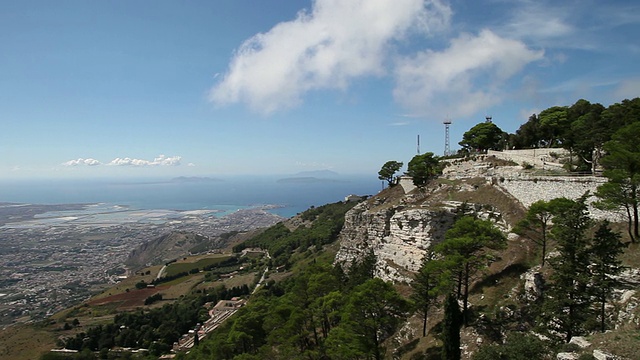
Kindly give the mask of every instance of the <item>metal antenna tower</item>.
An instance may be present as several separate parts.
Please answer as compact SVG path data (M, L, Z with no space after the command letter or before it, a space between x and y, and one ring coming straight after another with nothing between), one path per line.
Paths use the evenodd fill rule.
M418 133L417 138L417 154L420 155L420 136Z
M449 132L450 126L453 122L449 119L444 119L446 120L442 122L445 126L445 143L444 156L448 156L451 155L450 144L450 137Z

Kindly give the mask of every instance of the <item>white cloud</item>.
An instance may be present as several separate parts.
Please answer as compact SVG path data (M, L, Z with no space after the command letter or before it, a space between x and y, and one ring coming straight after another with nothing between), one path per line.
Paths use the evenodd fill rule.
M528 39L537 43L544 43L548 45L553 42L563 39L577 32L577 30L574 25L570 24L568 17L576 13L575 9L564 7L562 3L544 3L537 1L524 1L522 5L517 7L512 16L511 20L503 28L504 32L515 38Z
M123 158L116 158L107 164L111 166L139 166L137 167L146 166L175 166L180 165L181 157L179 156L174 156L168 157L164 155L160 155L152 160L147 160L131 158L127 157Z
M526 65L543 57L543 52L531 50L522 42L501 37L489 30L482 30L477 36L466 34L452 40L449 47L440 52L429 50L421 52L412 57L400 58L397 63L394 96L399 103L416 112L441 119L447 114L454 117L467 116L501 102L504 96L498 89L511 77L517 73Z
M77 159L68 161L63 163L62 165L67 166L77 166L81 165L94 166L101 165L101 162L95 159L89 158L79 158Z
M164 155L160 155L152 160L137 159L128 157L122 158L116 158L105 164L109 166L135 166L139 167L150 166L176 166L181 164L182 156L172 156L168 157ZM89 158L77 158L79 159L72 160L62 163L63 166L73 167L82 165L87 166L94 166L103 165L103 163L95 159ZM196 166L190 162L188 166Z
M302 95L311 90L324 89L345 89L353 78L365 76L380 76L385 74L385 67L393 40L402 40L413 31L428 34L448 27L452 12L448 5L440 0L355 0L351 1L337 0L315 0L311 12L301 11L295 20L278 24L266 33L257 34L243 43L236 52L226 73L210 92L210 101L221 105L240 102L248 104L253 110L266 113L294 106L300 102Z

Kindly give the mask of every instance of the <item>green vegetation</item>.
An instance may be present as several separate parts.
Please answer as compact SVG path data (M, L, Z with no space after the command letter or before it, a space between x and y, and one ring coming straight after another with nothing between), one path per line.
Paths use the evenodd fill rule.
M407 175L412 177L414 185L420 188L425 186L429 180L442 173L442 167L439 161L439 157L430 152L423 154L414 156L411 160L408 165Z
M360 284L329 264L315 261L279 283L269 282L265 288L253 296L251 301L221 328L202 341L198 348L178 358L191 359L265 359L319 358L346 359L368 358L383 359L385 351L382 341L392 335L409 311L409 303L400 296L391 284L372 278L360 278ZM365 271L348 272L359 275ZM354 264L353 270L362 264Z
M172 276L181 273L188 273L194 270L194 269L206 271L218 266L222 263L222 264L226 264L225 261L229 261L232 257L231 255L222 255L220 256L203 258L195 262L175 262L168 265L166 269L166 276Z
M485 152L488 150L503 150L507 141L507 133L501 130L498 126L491 122L484 122L476 125L463 134L463 140L458 143L462 146L462 152L465 153Z
M519 333L511 333L503 344L492 344L483 347L473 356L473 360L542 360L551 358L551 350L546 342L532 335Z
M598 188L598 196L602 198L602 203L605 208L616 208L625 210L628 220L629 235L633 241L640 238L639 211L639 205L640 201L638 192L640 188L640 142L636 139L640 131L640 122L635 122L618 130L612 137L612 139L603 145L607 155L602 158L602 163L605 168L604 175L610 180Z
M548 236L549 230L552 225L552 221L553 215L552 210L554 201L548 202L543 200L539 200L530 206L525 216L516 226L513 231L521 235L525 236L541 247L541 266L544 267L546 258L548 241Z
M561 147L569 150L575 163L570 164L571 170L583 171L597 173L605 152L609 153L605 144L613 139L615 133L628 126L640 121L640 97L614 104L606 108L600 104L591 104L588 100L581 99L571 106L555 106L532 115L515 133L508 136L508 147L518 149L553 147ZM625 138L632 143L636 135Z
M294 251L303 252L310 248L321 249L323 245L329 244L335 241L344 223L344 214L356 204L352 202L339 202L310 209L301 214L301 220L313 222L308 227L304 226L291 231L282 223L276 224L257 236L238 245L233 248L233 252L239 252L246 248L256 247L268 250L275 266L290 266L289 260Z
M486 251L490 249L497 250L506 247L506 238L502 232L496 228L490 220L481 220L468 216L462 216L446 233L444 241L435 247L435 251L442 256L442 260L450 269L451 273L455 274L457 286L457 297L463 299L463 308L462 313L464 325L468 325L468 308L469 288L472 276L480 269L485 266L491 257Z
M387 161L382 167L378 174L378 179L387 181L389 187L395 185L395 179L396 181L395 173L399 171L402 168L403 164L402 162L392 161Z
M90 327L58 344L68 349L83 351L100 351L114 347L147 348L152 355L157 356L169 351L172 345L183 334L194 327L199 322L203 322L209 317L203 306L205 302L216 302L222 299L230 299L236 296L248 295L249 291L248 287L228 289L222 286L205 293L200 292L189 295L180 301L164 305L160 308L145 310L140 309L134 312L127 312L116 315L112 323Z
M445 303L442 340L443 340L442 355L442 360L460 360L461 356L460 343L460 328L463 322L456 298L451 293L447 295Z

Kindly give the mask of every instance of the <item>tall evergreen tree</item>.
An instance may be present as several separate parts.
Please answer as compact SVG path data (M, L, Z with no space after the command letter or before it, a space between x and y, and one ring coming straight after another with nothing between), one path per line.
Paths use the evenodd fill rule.
M449 261L457 267L459 278L458 284L462 286L463 313L464 324L468 325L468 300L471 277L477 270L485 266L488 260L489 254L485 251L488 249L499 249L506 246L506 238L502 232L495 227L491 221L476 219L470 216L463 216L446 232L444 241L435 247L436 251L445 257L445 261Z
M444 261L436 259L435 253L428 250L423 259L421 267L415 276L414 280L411 284L413 292L411 297L417 310L422 316L423 323L422 336L425 337L427 333L427 322L429 309L436 304L438 295L443 293L443 289L448 288L447 284L449 277Z
M598 314L600 318L600 330L604 333L606 325L606 304L612 294L612 290L620 283L613 277L620 273L623 269L622 263L619 257L623 252L624 246L620 240L620 235L612 230L608 221L604 220L600 225L596 231L591 248L592 276L591 287L598 302L599 307Z
M384 350L382 346L383 340L392 334L400 323L407 315L409 308L408 302L394 289L392 285L378 278L369 280L355 288L351 294L343 315L343 325L355 338L362 353L370 356L377 360L381 360L384 356Z
M453 294L449 294L446 299L445 303L443 324L442 341L443 341L442 356L442 360L461 360L460 339L460 330L462 323L462 317L457 300Z
M613 207L626 208L629 219L629 226L634 229L630 232L633 241L640 237L639 213L640 203L640 142L637 141L637 136L640 132L640 122L635 122L619 130L613 135L612 140L605 143L604 148L608 154L602 158L602 163L605 168L604 175L609 179L608 183L602 185L598 190L598 195L602 197L604 203Z
M590 304L590 299L588 291L590 279L589 268L590 262L589 241L586 232L591 223L585 203L587 197L583 197L576 201L565 199L556 202L554 209L554 226L551 233L557 244L558 256L549 260L554 271L550 277L550 285L547 291L547 297L543 305L543 317L550 329L564 334L567 343L573 336L578 335L584 331L584 324L588 316Z
M549 202L542 200L540 200L533 203L528 210L524 218L515 227L514 231L519 234L527 237L540 246L542 251L541 258L541 264L544 268L547 249L548 237L548 233L551 226L551 220L553 216L551 210L551 206Z

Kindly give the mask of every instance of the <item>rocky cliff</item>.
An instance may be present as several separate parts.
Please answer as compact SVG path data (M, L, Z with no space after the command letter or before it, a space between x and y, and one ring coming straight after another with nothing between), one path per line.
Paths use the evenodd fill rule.
M606 179L591 177L546 176L542 173L533 173L495 158L482 156L472 161L455 160L448 165L442 178L434 181L422 192L407 184L407 178L398 186L386 190L353 208L346 216L343 230L340 236L340 248L335 262L348 264L361 258L369 251L373 251L377 259L377 275L385 280L408 281L419 267L426 250L444 239L444 234L461 211L467 211L483 218L491 218L512 240L518 236L508 233L516 221L520 219L529 205L538 200L549 200L557 197L578 198L588 191L592 193ZM590 206L592 218L620 221L621 217L614 213L600 211ZM587 202L595 200L592 196Z
M499 212L492 206L475 204L459 201L443 200L449 191L474 189L470 187L457 185L439 185L434 183L429 191L410 195L404 195L400 186L390 189L367 201L360 203L348 212L345 217L345 224L340 235L340 249L336 256L336 262L348 265L360 259L371 250L377 258L376 275L384 280L403 281L410 282L413 274L420 268L425 252L430 248L443 240L445 233L460 215L474 213L481 218L493 220L497 226L507 233L510 227Z
M335 261L348 264L364 255L372 249L377 259L377 276L385 280L410 281L410 273L418 270L425 252L428 248L444 239L444 232L453 224L455 217L455 210L448 208L437 210L410 208L399 206L376 208L375 203L363 202L355 207L347 213L343 230L340 237L341 247Z

